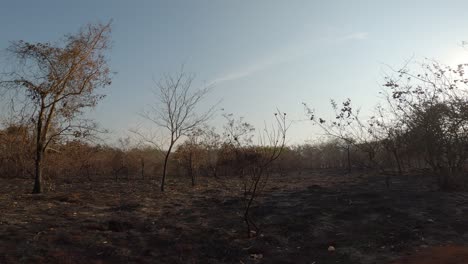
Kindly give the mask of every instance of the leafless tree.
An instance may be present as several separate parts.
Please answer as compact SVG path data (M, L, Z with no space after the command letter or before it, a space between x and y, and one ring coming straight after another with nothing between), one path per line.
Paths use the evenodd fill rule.
M325 131L326 135L336 138L344 142L346 146L348 165L348 171L351 172L351 166L350 147L352 146L366 154L367 158L367 164L362 164L373 169L377 169L385 175L385 182L387 189L390 188L390 174L386 172L383 164L383 160L377 158L377 154L381 151L382 148L392 149L389 136L394 134L394 130L389 129L382 120L373 116L367 119L361 117L360 108L355 108L349 98L339 105L332 99L331 104L335 117L333 120L326 120L320 117L316 117L314 111L304 103L305 109L311 120L317 125Z
M156 89L153 91L156 98L155 104L140 115L157 126L167 130L169 133L169 146L165 153L161 184L161 191L164 191L167 168L169 157L175 144L181 137L186 136L192 131L201 126L213 116L214 112L215 106L210 107L209 109L201 113L197 114L197 108L210 90L210 86L197 90L193 90L194 75L185 73L182 67L180 72L174 75L165 75L160 81L156 82Z
M331 104L335 117L333 120L327 120L316 116L314 110L307 106L307 104L303 103L307 114L313 122L325 131L326 135L342 140L347 146L353 146L359 149L363 152L367 154L369 166L381 169L379 161L375 159L377 151L380 147L380 143L376 136L376 128L371 120L362 119L359 109L354 108L351 102L351 99L347 99L339 105L333 100L331 100Z
M282 113L278 110L275 114L275 124L270 128L266 127L258 136L258 145L251 145L252 139L250 135L254 128L248 123L241 120L237 121L230 115L225 115L229 123L225 127L227 138L234 149L236 154L237 164L239 168L239 177L243 186L243 198L244 204L243 219L246 224L248 237L258 235L260 229L252 218L250 211L255 200L267 184L271 173L271 164L278 159L284 150L286 141L286 135L289 125L286 121L286 113Z
M66 36L61 43L54 44L48 43L31 43L23 41L13 42L8 49L9 53L17 60L18 64L16 68L2 78L1 85L5 90L15 94L15 104L24 104L31 116L31 120L35 125L35 181L33 193L39 193L43 192L42 175L43 161L50 143L64 136L82 137L89 136L91 131L96 130L96 124L88 120L79 118L86 108L94 107L105 96L96 93L96 89L110 85L110 72L105 54L109 47L111 24L91 24L81 28L78 33Z

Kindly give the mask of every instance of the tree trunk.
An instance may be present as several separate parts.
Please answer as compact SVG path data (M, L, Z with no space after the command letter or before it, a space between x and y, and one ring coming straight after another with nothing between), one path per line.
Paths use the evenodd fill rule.
M347 150L347 157L348 169L348 173L351 173L351 166L350 151L350 146L348 143Z
M141 176L144 181L145 176L144 178L144 173L145 163L144 158L141 158Z
M245 208L244 215L244 220L246 224L247 230L247 236L248 238L252 237L251 231L252 231L251 225L254 227L255 231L255 235L259 235L258 234L259 229L258 228L250 217L250 209L255 198L256 198L257 194L257 188L261 178L261 175L264 173L260 171L258 177L256 177L253 183L253 188L248 188L251 189L249 194L246 186L244 190L244 195L247 196L249 195L248 201ZM247 185L246 183L245 186Z
M398 174L401 175L403 174L402 169L400 158L398 154L397 150L393 150L393 155L394 153L395 160L397 164Z
M193 170L193 162L192 153L190 153L189 160L189 172L191 179L192 183L192 187L196 186L195 185L195 178Z
M41 108L38 117L36 131L36 148L35 171L35 181L33 190L32 194L37 194L42 193L43 189L42 168L42 164L43 156L45 152L42 139L43 137L42 125L44 116L44 104L42 100Z
M193 168L191 166L190 171L191 178L192 186L193 188L195 185L195 177L193 172Z
M42 193L43 189L42 172L42 162L43 154L41 150L38 150L36 154L35 167L35 181L33 190L32 194L37 194Z
M174 141L171 141L171 143L167 152L165 156L164 164L163 169L161 184L161 192L164 192L165 181L167 169L168 159L170 155L172 148L174 144Z

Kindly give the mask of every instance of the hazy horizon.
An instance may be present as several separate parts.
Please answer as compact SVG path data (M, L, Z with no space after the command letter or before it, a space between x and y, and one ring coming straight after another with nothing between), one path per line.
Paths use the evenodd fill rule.
M202 107L207 107L221 100L219 107L225 112L244 117L258 129L273 121L273 113L277 108L287 113L293 124L288 135L288 143L295 144L318 137L322 133L309 122L303 110L302 101L326 116L330 112L329 99L340 101L349 98L364 111L371 110L378 100L386 64L397 68L410 58L421 61L426 57L433 58L450 65L468 61L468 52L461 47L461 42L468 39L468 20L463 21L464 12L468 7L468 2L460 1L443 2L437 1L331 1L257 1L253 2L189 1L140 1L133 3L126 1L79 1L74 2L54 1L5 1L0 12L0 48L3 52L11 41L22 40L33 42L56 42L65 34L77 32L80 27L88 23L112 21L112 48L108 54L111 70L116 72L111 86L104 91L107 96L90 115L104 128L110 129L109 143L128 134L128 130L147 123L137 114L152 102L151 88L163 74L176 72L183 63L186 71L196 75L195 88L212 84L213 89ZM224 120L219 113L210 124L220 131ZM0 61L1 67L5 66L5 61Z

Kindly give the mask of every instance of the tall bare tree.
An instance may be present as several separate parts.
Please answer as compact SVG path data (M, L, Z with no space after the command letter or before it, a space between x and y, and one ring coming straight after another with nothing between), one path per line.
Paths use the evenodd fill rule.
M194 75L185 73L182 69L179 73L172 75L165 75L160 81L156 82L156 89L153 91L156 98L156 103L144 112L143 111L142 116L157 126L166 129L169 133L169 146L165 153L161 184L161 191L164 191L167 168L169 157L175 144L181 137L186 136L192 131L201 126L213 116L214 112L215 106L210 107L209 109L201 113L197 114L197 108L199 104L206 96L211 87L207 87L193 91L192 86L194 79Z
M49 144L61 137L66 136L83 137L88 135L96 126L91 121L80 118L86 108L94 107L104 96L95 92L97 88L107 86L111 84L110 72L105 53L109 48L111 25L107 24L90 24L80 29L79 33L68 35L59 43L31 43L23 41L13 42L7 51L18 61L18 67L5 76L1 83L2 87L16 95L14 103L23 104L30 112L32 121L35 125L35 181L33 193L39 193L43 192L42 173L43 161Z

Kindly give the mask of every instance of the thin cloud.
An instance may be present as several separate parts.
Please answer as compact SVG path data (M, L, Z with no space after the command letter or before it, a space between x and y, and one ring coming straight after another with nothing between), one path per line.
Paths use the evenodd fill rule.
M241 70L230 72L214 79L210 81L208 85L210 86L214 84L218 84L224 82L232 81L240 79L251 75L257 72L267 68L276 64L280 63L280 60L270 60L268 61L260 61L254 64L248 65L250 66L245 67Z
M229 72L218 77L208 82L208 85L213 85L218 84L224 82L233 81L244 78L261 71L266 69L295 59L301 57L305 56L311 52L304 49L289 49L289 52L278 52L279 55L272 56L269 58L257 61L243 68L236 71Z
M313 43L312 41L302 43L302 45L291 45L287 48L283 50L276 53L269 58L261 60L260 59L253 63L238 70L229 72L218 77L208 82L209 86L226 82L233 81L247 77L258 72L277 65L299 58L309 55L313 52L312 46L318 42L315 38ZM331 41L342 41L363 40L368 38L369 34L366 32L357 32L344 36L340 38L336 38ZM321 41L326 41L326 39L322 39Z

